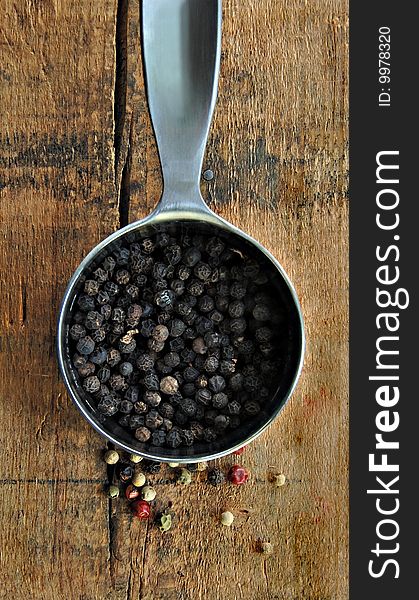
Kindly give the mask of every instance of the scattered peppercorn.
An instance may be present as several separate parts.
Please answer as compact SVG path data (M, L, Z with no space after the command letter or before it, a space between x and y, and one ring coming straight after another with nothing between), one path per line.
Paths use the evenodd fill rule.
M249 478L249 474L247 470L243 467L239 465L233 465L230 469L228 474L228 478L230 482L234 485L241 485L247 482Z
M108 497L113 499L119 497L120 491L119 487L115 485L110 485L108 489Z
M171 513L163 513L159 518L159 527L162 532L166 532L169 531L172 526L172 518L170 514Z
M143 486L141 490L141 497L142 499L148 501L146 502L150 502L154 500L156 496L156 491L150 486Z
M222 513L220 517L220 521L222 525L229 527L231 526L234 520L234 516L230 511L226 511Z
M192 475L190 471L188 469L182 468L179 473L177 479L178 484L186 485L190 484L192 480Z
M210 484L214 486L216 486L220 485L224 483L226 479L224 474L221 470L217 468L213 468L208 472L207 479Z
M128 500L132 500L137 499L140 494L140 490L132 484L128 485L125 491L125 495Z
M271 543L267 541L263 541L259 543L259 548L258 546L259 551L263 554L272 554L274 550L272 543Z
M144 500L135 500L131 505L131 507L135 516L141 520L147 520L150 516L151 508L148 502Z
M285 484L286 480L286 478L284 474L278 474L273 477L273 481L276 487L281 487Z
M132 478L134 471L133 467L131 465L123 463L119 465L119 468L117 468L117 475L122 482L128 482Z
M145 475L141 472L135 472L132 478L132 482L135 487L139 488L145 485L146 481L146 479Z
M112 465L116 464L119 460L120 457L118 452L115 450L108 450L104 455L104 459L107 464Z

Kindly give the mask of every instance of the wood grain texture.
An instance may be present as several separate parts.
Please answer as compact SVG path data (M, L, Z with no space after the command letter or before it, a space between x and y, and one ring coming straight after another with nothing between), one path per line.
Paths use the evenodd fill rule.
M0 134L1 267L0 400L0 486L1 492L0 597L130 600L236 600L344 600L348 598L347 454L348 450L347 301L347 115L347 0L224 0L222 57L219 96L204 165L216 173L212 183L203 182L202 191L212 208L266 245L286 268L301 299L306 324L307 352L303 374L294 396L274 425L247 450L243 460L252 472L252 481L241 490L226 486L216 492L199 479L186 489L168 482L166 473L154 477L161 507L172 501L176 526L165 536L150 524L133 522L122 500L109 503L100 490L107 475L99 457L105 444L78 415L60 381L54 353L56 315L67 280L85 253L120 224L149 213L161 191L160 170L144 93L139 36L139 0L80 0L75 7L65 0L3 1L0 10L0 90L3 124ZM226 507L237 515L230 530L217 525L219 512ZM272 541L275 553L266 557L256 551L259 539ZM269 479L279 471L287 476L286 486L276 489ZM218 462L227 467L232 461L228 457Z

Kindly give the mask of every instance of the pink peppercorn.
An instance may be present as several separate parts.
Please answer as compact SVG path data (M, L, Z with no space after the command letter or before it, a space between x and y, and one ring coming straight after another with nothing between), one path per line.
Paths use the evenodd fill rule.
M242 454L243 454L244 450L245 450L246 446L244 446L234 451L233 454L238 456Z
M249 472L243 467L239 465L233 465L230 469L228 474L228 478L230 482L234 485L241 485L247 482L249 477Z
M137 501L133 502L131 506L135 516L141 520L147 520L150 516L150 505L147 501L141 500L135 500Z
M135 485L129 484L131 485L128 485L125 491L126 498L129 500L133 500L137 498L138 497L140 493L139 489L134 486Z

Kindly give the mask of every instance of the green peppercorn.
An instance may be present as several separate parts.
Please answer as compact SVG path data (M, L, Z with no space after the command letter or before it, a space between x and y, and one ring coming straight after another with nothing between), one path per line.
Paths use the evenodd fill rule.
M144 458L136 454L130 454L130 458L129 456L130 461L136 464L142 461L143 459Z
M119 461L120 457L117 451L115 450L108 450L104 455L104 459L107 464L112 465L116 464Z
M159 527L162 532L166 532L171 529L172 523L172 518L170 514L162 514L159 519Z
M284 485L286 481L286 478L284 474L278 474L274 476L273 481L276 487L280 487Z
M273 544L267 541L261 541L259 545L259 551L264 554L272 554L273 552Z
M148 501L146 502L150 502L154 500L156 496L156 491L150 486L144 486L141 491L141 495L142 499Z
M145 485L146 481L146 478L143 472L135 472L132 478L132 483L134 486L139 488Z
M177 480L179 484L186 485L190 484L192 480L192 476L190 471L186 469L182 468L179 473L178 476Z
M221 514L220 519L221 524L228 527L231 526L234 520L234 516L230 511L226 511Z
M108 497L111 498L115 498L119 497L120 491L118 486L114 485L110 485L108 489Z

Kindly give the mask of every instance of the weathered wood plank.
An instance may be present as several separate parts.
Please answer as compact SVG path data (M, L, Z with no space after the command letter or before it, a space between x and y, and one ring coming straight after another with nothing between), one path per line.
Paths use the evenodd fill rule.
M2 502L1 517L2 540L0 545L2 596L42 598L73 597L72 590L85 599L104 598L111 586L109 555L108 501L98 493L106 476L99 455L103 443L80 417L65 393L59 377L55 354L55 332L59 303L69 277L85 253L119 225L114 179L114 153L113 96L115 77L114 53L116 10L113 0L98 2L83 0L75 6L68 2L49 0L41 3L4 1L0 9L1 32L0 41L2 128L0 135L1 243L0 258L2 289L0 297L1 332L0 351L0 473Z

